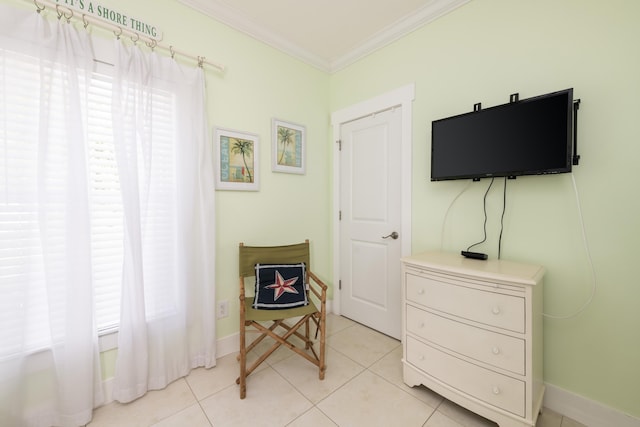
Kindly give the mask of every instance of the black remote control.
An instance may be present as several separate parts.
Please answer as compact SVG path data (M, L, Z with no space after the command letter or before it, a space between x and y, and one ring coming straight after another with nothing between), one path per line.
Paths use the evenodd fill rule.
M487 254L477 252L465 251L461 251L461 255L467 258L470 258L480 260L487 260L488 257Z

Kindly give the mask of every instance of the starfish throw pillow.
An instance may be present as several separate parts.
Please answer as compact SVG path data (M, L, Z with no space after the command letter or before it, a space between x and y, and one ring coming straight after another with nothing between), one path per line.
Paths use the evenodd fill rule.
M308 303L305 282L305 263L297 264L256 264L255 268L256 286L253 308L258 309L284 309L307 305Z

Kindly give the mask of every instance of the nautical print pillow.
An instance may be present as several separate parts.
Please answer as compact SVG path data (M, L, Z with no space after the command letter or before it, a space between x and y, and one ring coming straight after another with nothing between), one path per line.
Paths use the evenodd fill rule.
M308 305L307 294L305 290L305 263L297 264L256 264L255 268L256 286L253 308L258 309L284 309Z

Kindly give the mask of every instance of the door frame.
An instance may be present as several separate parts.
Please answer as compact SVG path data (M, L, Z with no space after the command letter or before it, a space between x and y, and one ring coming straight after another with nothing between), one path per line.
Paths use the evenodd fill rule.
M340 140L342 125L349 122L383 111L397 107L402 107L401 140L400 146L401 152L401 220L400 233L402 237L401 256L407 256L411 254L411 215L412 175L412 103L415 97L415 84L412 83L340 110L331 113L331 123L333 130L334 151L333 162L333 213L332 217L333 237L333 294L332 311L336 314L341 315L340 293L338 287L341 268L339 212L340 212L340 154L337 142Z

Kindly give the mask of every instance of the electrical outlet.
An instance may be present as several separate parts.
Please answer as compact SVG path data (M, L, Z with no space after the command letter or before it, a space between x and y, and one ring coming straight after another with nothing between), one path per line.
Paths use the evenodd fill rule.
M228 300L223 300L218 302L217 307L217 318L224 318L228 317L229 313L229 311Z

